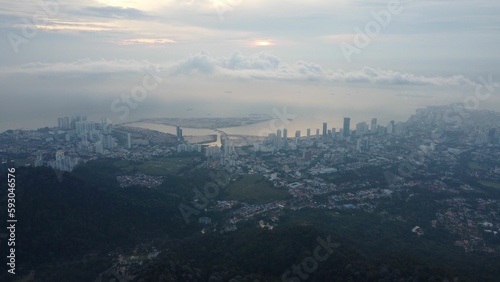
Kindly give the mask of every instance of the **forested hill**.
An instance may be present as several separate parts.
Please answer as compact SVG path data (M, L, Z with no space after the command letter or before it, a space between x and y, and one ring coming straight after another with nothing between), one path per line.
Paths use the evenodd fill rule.
M307 281L493 281L500 277L500 260L497 254L466 252L451 243L454 237L440 228L421 237L411 233L408 223L388 220L381 215L354 211L347 213L337 213L331 210L304 209L295 211L286 209L278 215L280 219L273 229L259 228L259 217L240 223L235 231L222 233L216 222L206 226L198 222L185 223L179 211L179 203L189 203L193 198L192 187L200 187L211 178L206 170L187 170L181 175L166 175L162 184L155 188L135 186L121 189L115 177L121 173L111 162L115 160L99 160L77 168L74 172L57 175L53 170L45 168L19 168L16 172L16 277L30 281L116 281L117 256L135 257L140 247L158 250L158 256L137 263L127 261L127 275L120 278L124 281L281 281L281 276L291 270L290 281L301 281L292 269L312 256L320 240L331 240L336 245L324 261L320 261L312 272L307 274ZM2 175L1 206L6 207L7 180ZM224 212L204 211L215 221L225 216ZM13 281L7 272L1 272L0 281ZM2 207L0 214L2 221L7 218L6 209ZM6 264L6 250L2 247L2 265ZM401 207L401 209L414 208L411 213L424 212L415 207ZM226 193L221 193L219 198L224 199ZM1 244L6 244L4 235Z
M108 252L120 248L127 248L148 240L162 238L184 232L186 227L177 208L180 195L171 193L166 189L147 189L140 187L119 188L113 179L114 174L97 163L73 172L58 177L52 169L44 168L18 168L16 174L16 215L18 222L16 226L16 249L17 273L23 274L35 269L38 277L56 271L65 271L62 265L84 277L87 273L89 278L96 274L95 271L105 269L110 262L107 256ZM6 181L2 177L1 206L6 207ZM94 269L86 270L83 261L90 263L95 262ZM0 214L2 221L7 218L6 209L2 208ZM2 265L5 265L6 253L2 252ZM174 187L177 182L174 178L171 182ZM75 262L74 268L67 262ZM80 281L89 281L87 278ZM7 243L2 239L2 244Z

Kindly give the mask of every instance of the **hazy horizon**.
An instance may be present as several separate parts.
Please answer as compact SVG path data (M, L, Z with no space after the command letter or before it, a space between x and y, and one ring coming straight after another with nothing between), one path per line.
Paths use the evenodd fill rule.
M55 125L58 117L69 116L79 113L98 118L110 118L115 124L148 117L244 116L250 113L272 114L272 109L286 106L303 115L348 116L360 120L368 115L382 119L398 119L412 114L416 108L462 102L473 94L484 77L491 84L497 81L500 55L495 48L500 45L499 21L500 3L489 1L369 1L316 1L312 2L280 1L94 1L54 2L48 0L33 6L30 1L2 2L3 9L0 14L2 28L0 82L3 101L0 113L0 129L37 127L43 120ZM481 100L477 109L499 109L500 105L498 95L491 95L487 101ZM126 105L122 95L132 95L133 106ZM126 115L122 106L128 107Z

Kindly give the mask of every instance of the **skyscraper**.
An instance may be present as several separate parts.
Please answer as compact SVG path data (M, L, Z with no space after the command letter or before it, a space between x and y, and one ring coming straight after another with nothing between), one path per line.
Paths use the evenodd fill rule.
M37 151L36 155L36 159L34 163L34 166L37 167L43 166L43 152L39 150L40 151Z
M183 141L182 129L181 128L178 124L176 127L176 133L177 139L179 142Z
M114 138L110 135L106 135L104 136L105 144L104 142L104 147L111 150L114 149L115 145L115 143Z
M344 117L343 132L343 136L346 137L350 136L350 118L348 117Z
M392 121L388 123L387 128L387 134L393 134L394 130L394 121Z
M322 135L324 140L328 139L327 138L327 123L325 122L323 122L323 128Z
M278 129L277 131L276 144L276 148L279 149L282 147L283 143L282 137L282 133L281 129Z
M356 125L356 134L357 136L361 136L368 133L368 124L364 123L366 122L361 122Z
M377 118L372 118L371 122L370 131L372 133L376 133L377 131Z
M283 130L283 146L286 150L288 146L287 132L287 130L285 127Z
M72 171L74 167L74 166L78 164L78 160L77 159L73 160L73 159L67 156L65 156L64 151L60 150L56 152L56 157L55 161L50 161L49 164L52 168L57 169L63 171Z
M131 135L129 132L127 135L127 148L129 148L130 150L131 146Z
M69 117L60 117L62 118L58 118L58 128L63 129L69 129L70 127L70 122Z

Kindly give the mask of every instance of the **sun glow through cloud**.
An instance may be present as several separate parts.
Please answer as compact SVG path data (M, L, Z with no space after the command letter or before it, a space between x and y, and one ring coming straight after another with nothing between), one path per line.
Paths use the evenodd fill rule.
M254 44L257 46L265 47L266 46L270 46L273 44L269 41L256 41Z

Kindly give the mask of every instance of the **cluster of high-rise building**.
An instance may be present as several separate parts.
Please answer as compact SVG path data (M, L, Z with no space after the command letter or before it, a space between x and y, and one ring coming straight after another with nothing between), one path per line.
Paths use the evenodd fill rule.
M178 145L177 146L177 151L178 153L185 152L201 152L202 150L202 146L199 144L180 144Z
M95 131L95 124L90 122L84 121L77 121L79 122L75 122L75 130L77 135L89 133L94 133Z
M58 128L61 129L75 129L78 122L87 121L87 117L86 116L76 115L72 117L62 117L58 118Z
M113 150L116 146L116 140L111 135L107 135L99 134L98 135L97 141L91 145L90 144L89 151L94 152L101 154L103 154L105 149Z
M256 150L271 152L277 150L293 150L302 144L313 144L312 142L330 143L334 141L349 140L355 139L357 151L370 150L371 134L394 134L398 131L399 125L392 121L386 127L378 125L377 119L373 118L370 123L362 122L356 124L355 129L351 130L351 117L344 117L343 122L343 127L337 130L336 128L328 128L328 122L323 122L321 130L316 128L315 135L311 135L311 128L307 129L305 138L302 137L300 130L297 130L294 137L290 137L286 128L277 129L276 133L270 133L262 144L255 144ZM67 117L58 118L58 127L54 132L54 137L57 141L60 132L65 133L66 140L69 141L73 138L90 153L104 154L106 150L113 150L116 146L116 140L111 136L112 126L106 119L102 119L100 124L87 121L86 116L75 115L71 118ZM221 147L214 146L206 147L205 152L205 156L211 158L222 158L225 162L231 160L232 156L235 152L234 147L223 143ZM202 152L202 145L196 145L184 144L183 130L178 124L176 127L176 136L178 143L177 148L177 152ZM61 154L55 161L49 162L52 167L64 170L70 169L74 166L70 159ZM132 146L132 138L129 132L126 136L126 147L130 149ZM37 166L43 164L43 158L37 156L35 163ZM139 144L137 138L133 144ZM486 135L483 139L488 138Z
M210 146L206 148L205 152L205 156L208 157L215 158L220 157L221 153L221 148L217 146Z
M55 160L48 161L48 166L61 171L72 171L74 168L78 163L78 158L72 158L68 156L65 156L65 152L61 150L57 151L55 156Z
M278 129L276 134L272 133L267 136L269 137L265 140L265 144L271 145L275 148L280 149L285 149L289 148L288 132L286 128L282 130Z
M370 136L374 134L398 134L404 130L404 123L396 123L392 120L386 127L378 125L378 121L377 118L373 118L369 124L366 122L361 122L356 124L355 130L351 130L351 119L348 117L344 117L343 122L343 127L338 130L335 128L328 128L328 123L323 121L321 135L320 134L320 129L316 129L315 136L311 136L311 128L307 129L305 138L305 142L319 141L324 143L328 143L337 140L350 140L356 137L357 146L358 150L367 150L370 146ZM297 147L302 140L301 131L297 129L292 143L288 138L287 129L283 129L277 129L276 133L270 133L261 145L256 146L256 149L260 151L271 151L285 149L293 149Z
M71 129L71 122L69 118L70 117L61 117L63 118L58 118L58 128L61 129Z
M76 115L71 118L65 117L58 118L58 126L54 131L54 140L59 141L61 132L65 134L65 140L68 142L75 138L79 141L79 145L87 148L89 152L104 153L104 149L114 149L116 146L116 140L111 136L112 130L112 126L108 121L108 119L102 118L100 124L93 122L87 121L87 116ZM131 146L130 136L126 136L128 137L127 143L129 149ZM98 125L100 129L96 129Z
M59 141L64 140L68 142L75 142L79 149L91 153L105 154L105 150L113 150L116 146L116 139L111 135L112 131L112 126L107 119L102 119L100 124L88 121L86 116L76 115L72 117L61 117L57 119L58 123L56 128L52 130L53 136L47 140ZM42 151L37 152L34 166L42 166L46 165L55 169L66 171L71 171L78 163L78 158L73 158L65 155L64 150L58 150L55 156L55 160L44 161ZM131 139L129 135L127 142L129 149L131 146Z

